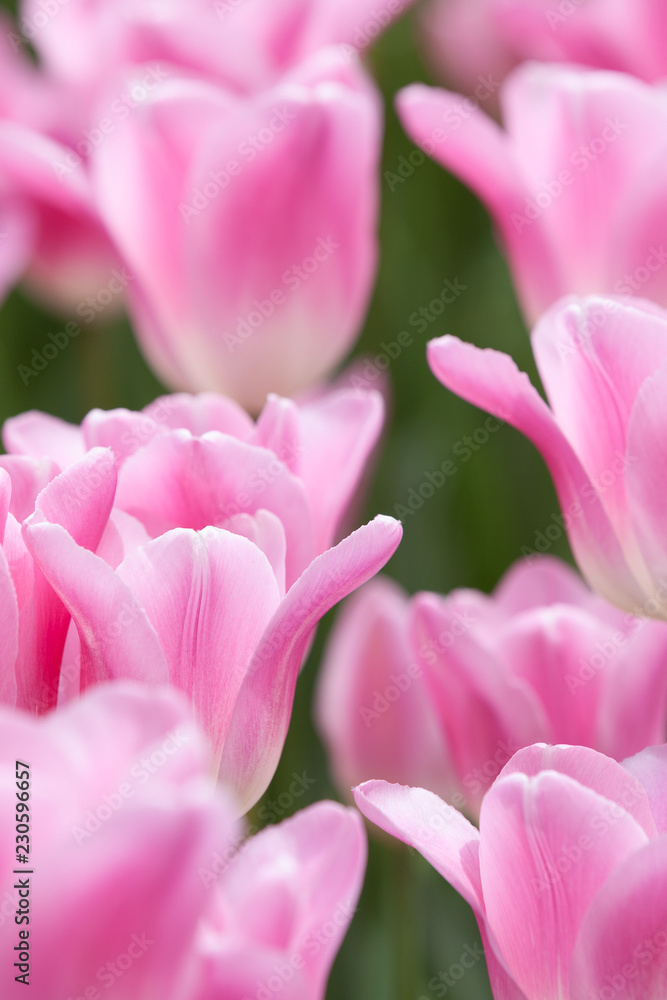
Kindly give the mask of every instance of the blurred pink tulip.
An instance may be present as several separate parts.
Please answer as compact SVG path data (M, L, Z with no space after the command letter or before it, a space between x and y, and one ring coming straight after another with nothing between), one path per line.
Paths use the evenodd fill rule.
M431 0L421 13L422 38L434 69L439 75L467 93L473 93L480 80L490 73L500 81L516 65L525 60L572 63L630 73L649 82L657 82L667 75L667 56L662 40L667 32L667 10L661 0L638 0L630 5L624 0L569 0L555 4L553 0Z
M667 618L667 558L664 497L665 433L667 394L667 313L647 302L593 297L584 300L568 299L555 305L538 324L532 335L534 353L551 409L508 355L492 350L482 350L449 336L431 342L427 351L431 370L446 387L524 433L541 452L553 478L562 509L562 526L567 530L575 558L590 584L608 599L635 614ZM542 547L550 545L543 533L535 538Z
M485 791L515 751L538 740L587 745L620 760L667 736L667 626L622 613L592 592L568 566L548 556L517 563L501 581L492 597L473 590L457 590L444 598L426 592L409 599L389 581L374 580L350 600L334 628L323 667L317 705L318 717L338 784L344 790L372 777L428 788L475 816Z
M275 80L318 50L338 43L362 52L399 16L412 4L413 0L274 0L174 0L167 5L148 0L70 0L49 17L44 0L22 0L20 25L41 55L48 73L55 79L89 86L121 65L143 64L158 60L220 82L231 89L248 92L270 86Z
M24 279L33 293L50 305L83 316L87 297L102 292L113 278L120 259L93 207L88 179L79 156L71 161L72 151L68 147L21 123L2 118L0 113L0 303L16 280Z
M296 1000L322 1000L330 967L353 914L363 878L366 854L365 838L359 814L324 801L246 841L234 819L234 805L211 781L207 743L192 722L186 703L172 689L151 690L119 684L102 687L39 721L22 713L0 710L0 754L6 779L3 783L0 943L16 964L2 996L21 997L27 982L36 1000L70 996L119 1000L216 1000L255 994L258 985ZM16 814L30 830L17 841ZM29 917L18 923L15 914Z
M189 720L187 709L173 691L147 692L123 686L107 687L38 721L22 713L1 710L0 743L3 770L0 935L3 950L16 964L3 983L3 997L19 998L28 992L37 999L91 996L90 989L112 1000L158 996L167 1000L183 999L191 948L210 895L197 872L234 837L232 805L216 795L208 771L207 746ZM26 789L29 780L27 834L17 843L17 791ZM15 921L15 911L27 912L28 921ZM27 981L13 979L27 972ZM29 852L18 852L27 843Z
M433 788L448 798L455 790L447 760L446 744L421 668L414 655L409 635L410 604L404 592L390 580L378 577L351 598L341 611L329 639L320 673L315 708L318 727L328 751L330 769L343 796L349 799L352 787L373 776L381 775L387 780Z
M514 71L500 92L506 131L479 109L479 102L417 83L398 94L399 115L412 138L440 163L471 187L492 214L508 257L518 295L528 322L535 322L552 303L563 295L597 293L642 296L667 306L667 185L662 181L667 160L667 107L662 90L625 75L551 65L529 64Z
M210 83L175 78L156 85L142 106L93 152L93 177L97 206L135 279L127 293L140 344L150 364L167 384L178 389L223 391L254 411L260 410L269 391L291 396L327 375L351 347L359 333L373 285L376 264L377 180L382 114L376 90L356 59L342 59L340 49L323 51L258 97L234 97Z
M291 1000L323 1000L330 968L354 913L364 875L366 860L366 841L360 814L327 801L317 803L277 826L267 828L246 842L237 857L226 867L217 884L213 908L200 928L197 951L200 968L200 980L191 1000L213 1000L280 995Z
M479 830L431 792L372 780L355 790L355 799L363 814L387 832L417 849L473 907L482 935L495 1000L585 1000L612 997L661 1000L667 980L667 828L663 793L667 782L667 745L646 750L621 765L589 748L537 745L517 752L483 799Z

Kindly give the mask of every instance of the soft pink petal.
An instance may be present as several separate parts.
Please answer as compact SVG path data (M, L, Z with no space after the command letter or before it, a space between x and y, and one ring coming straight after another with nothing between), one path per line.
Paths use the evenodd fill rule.
M76 623L81 640L81 689L106 680L127 678L155 684L169 682L169 673L163 650L145 612L128 587L104 560L80 547L61 526L43 523L27 524L24 530L25 541L41 571Z
M625 475L629 519L643 556L656 583L662 581L667 570L667 543L664 536L666 527L663 474L666 448L663 430L667 412L667 360L644 383L637 394L629 421L627 441L628 469ZM654 586L646 591L653 597Z
M382 568L397 548L402 535L401 524L391 518L379 516L315 560L288 592L267 628L254 656L236 702L223 752L220 771L221 778L233 788L246 808L256 802L268 785L278 763L288 728L297 676L314 629L319 620L335 603L366 582Z
M486 643L484 623L475 630L476 616L467 621L455 609L451 600L443 600L432 594L420 594L413 599L410 612L410 626L413 644L418 654L448 746L461 790L467 801L467 808L474 813L478 809L482 794L517 748L544 737L549 728L547 716L529 686L508 668L491 635Z
M514 615L529 609L559 604L568 604L576 606L586 606L594 596L579 575L567 564L561 560L548 555L541 555L529 560L519 560L513 564L500 581L494 591L494 599L507 614Z
M582 924L572 965L570 994L573 1000L587 1000L592 996L605 996L610 993L625 1000L661 1000L667 988L667 838L663 837L633 854L613 872L593 900Z
M143 412L151 418L158 426L171 429L187 429L195 436L200 436L209 431L215 430L243 440L249 438L253 430L253 422L246 412L234 401L216 393L202 393L195 395L178 393L160 397L146 407Z
M628 773L619 763L590 748L579 746L548 746L543 743L519 750L501 772L501 778L515 774L531 777L537 776L543 771L555 771L575 780L613 803L632 816L650 838L655 837L656 829L646 791L641 782Z
M647 793L652 815L658 834L663 835L667 834L667 796L665 792L667 785L667 744L646 748L634 756L623 761L623 767L641 783Z
M579 564L592 585L607 598L623 606L641 600L642 590L632 574L606 513L601 507L589 478L572 448L547 407L524 373L519 372L509 356L490 350L482 350L448 336L429 343L428 356L431 369L443 384L472 403L487 409L500 419L507 421L527 436L541 452L554 480L563 512L568 515L570 541Z
M552 248L539 225L516 222L524 217L525 203L530 191L522 175L522 160L515 154L510 137L475 102L456 94L414 83L399 93L397 100L399 115L410 136L428 153L472 188L489 209L499 230L513 266L514 277L520 288L529 316L536 318L545 306L562 294L559 267Z
M52 459L62 470L84 456L83 440L80 428L48 414L37 411L28 411L5 421L2 432L3 443L8 453L25 456L36 459Z
M279 591L271 568L263 552L246 539L222 529L210 527L200 532L178 529L164 535L131 554L119 568L118 575L139 602L156 632L166 660L170 682L186 693L213 745L214 761L218 761L238 695L256 647L279 602Z
M252 514L261 509L269 510L282 521L287 539L286 562L288 588L310 562L314 554L314 541L310 510L303 486L270 451L252 446L217 432L209 432L201 438L193 438L189 431L179 430L157 437L126 460L120 472L116 505L139 519L153 536L176 527L185 527L199 530L209 525L226 526L230 518L243 513Z
M244 849L219 884L230 932L258 946L275 948L287 958L300 956L312 996L323 997L331 965L355 912L366 864L366 839L362 821L357 812L325 800L305 809L281 824L268 827L247 842ZM335 929L325 937L321 932L323 927ZM320 948L312 947L315 940L320 940Z
M509 972L527 997L559 997L563 983L569 980L571 958L583 917L597 891L618 864L649 841L636 820L609 801L565 775L545 772L532 779L517 773L500 778L484 799L481 810L479 863L488 923Z
M331 632L318 678L316 718L328 750L330 765L342 794L348 798L352 786L376 776L392 782L430 788L446 798L454 791L442 732L426 686L423 670L415 660L408 637L408 599L400 588L389 579L378 576L345 603Z
M384 781L372 780L353 790L356 804L364 816L386 832L418 850L473 908L478 916L483 916L485 910L479 871L479 854L480 836L478 830L458 811L445 803L433 793L422 789L390 784Z

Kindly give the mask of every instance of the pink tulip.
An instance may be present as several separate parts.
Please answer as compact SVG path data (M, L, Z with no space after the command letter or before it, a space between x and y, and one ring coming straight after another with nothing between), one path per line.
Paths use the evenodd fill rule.
M0 702L33 712L43 712L56 706L70 616L34 562L22 538L21 523L32 516L49 520L84 550L97 550L107 527L116 483L113 457L107 449L94 448L60 474L57 465L48 459L37 460L20 456L0 456L0 622L3 630L0 648Z
M23 278L34 293L52 306L77 313L78 318L82 317L88 294L96 295L105 289L119 264L119 259L93 207L88 178L80 162L67 160L73 153L68 147L19 122L3 119L0 114L0 301L18 279Z
M318 727L328 751L330 766L337 785L344 797L349 798L351 787L380 773L388 780L434 788L448 798L454 791L444 737L426 685L421 665L417 662L409 636L410 605L404 592L390 580L378 577L351 598L340 613L330 637L319 676L316 709Z
M45 0L22 0L20 24L42 56L48 73L55 79L89 86L118 66L158 60L220 82L236 91L260 90L320 49L339 42L359 52L369 46L387 26L410 6L413 0L336 0L224 0L176 0L167 6L144 0L124 4L106 0L70 0L51 17L44 13Z
M667 980L667 828L663 794L667 780L667 745L646 750L622 765L588 748L538 745L517 752L483 800L479 829L429 791L370 780L354 792L360 811L387 832L416 848L472 906L480 927L494 996L499 1000L606 1000L616 997L661 1000Z
M483 351L449 336L432 342L428 350L429 364L436 377L448 388L522 431L540 449L554 480L574 556L590 584L612 602L639 615L667 616L667 556L665 537L663 465L667 359L667 315L646 301L593 298L583 300L569 299L552 307L531 335L535 356L551 409L507 355L491 350Z
M275 827L269 827L247 841L236 858L225 868L217 884L212 910L200 928L197 951L201 978L191 1000L218 1000L225 998L285 997L291 1000L323 1000L330 968L353 915L363 879L366 860L366 840L359 813L331 802L320 802ZM206 881L216 876L210 868L201 874Z
M479 102L417 84L401 92L398 99L399 112L409 135L439 162L467 183L487 206L500 233L526 318L533 323L557 299L566 294L614 293L618 295L639 295L667 306L667 253L662 242L667 231L667 190L661 181L663 164L667 165L667 111L661 90L624 75L542 64L529 64L516 70L504 85L501 95L506 131L479 109Z
M375 89L356 59L342 59L339 50L325 50L257 97L236 97L212 84L176 78L157 84L141 107L92 154L96 203L135 280L129 290L130 308L143 352L160 377L173 388L224 391L250 409L259 411L269 391L292 395L324 377L342 359L358 335L372 289L376 265L377 175L382 115Z
M436 72L469 93L473 93L481 78L490 73L500 80L518 63L527 59L578 64L630 73L649 82L657 82L667 74L667 60L661 40L667 30L666 10L660 0L638 0L630 5L624 0L566 0L557 4L551 0L431 0L422 14L423 39Z
M247 808L262 794L275 769L287 731L296 680L317 622L336 602L374 575L392 555L402 535L399 522L382 516L330 548L337 525L380 428L381 404L377 394L343 390L302 406L273 397L256 425L234 404L219 397L166 397L141 414L93 411L80 429L40 414L26 414L5 426L5 442L15 454L3 460L16 468L37 467L51 456L49 476L95 444L112 447L86 454L100 455L95 495L109 496L109 505L99 508L100 524L106 524L112 501L115 506L103 536L87 547L64 526L63 508L78 507L67 494L48 508L39 507L23 526L23 537L42 574L74 620L80 639L80 667L70 688L73 695L102 680L128 678L151 683L171 683L187 693L214 748L216 765Z
M21 997L28 982L35 1000L50 1000L54 997L120 1000L216 1000L255 994L259 984L294 1000L322 1000L329 970L356 906L365 867L365 838L359 814L324 801L246 841L234 819L232 802L210 780L208 746L191 720L187 706L172 689L152 690L118 684L104 687L38 721L20 712L0 710L3 781L0 944L11 960L3 997Z
M484 793L515 751L538 740L590 746L619 760L665 738L667 727L667 626L624 614L587 589L570 567L549 556L515 564L491 597L473 590L457 590L445 598L426 592L409 599L390 582L377 579L353 597L336 624L325 659L318 698L318 717L339 786L345 791L376 774L387 780L429 788L476 816Z
M62 470L95 447L111 447L119 467L119 487L113 504L137 519L152 538L171 527L200 528L212 524L244 532L244 525L260 511L269 511L281 520L285 531L290 585L316 555L328 549L336 538L381 432L384 414L383 397L376 391L333 389L301 403L271 395L256 423L233 401L212 393L189 396L182 394L161 397L140 412L92 410L79 427L34 410L5 421L2 440L8 453L38 461L49 460Z
M190 952L210 896L198 871L235 836L231 804L217 796L208 774L207 746L190 721L184 703L171 691L147 692L118 685L100 690L38 721L22 713L1 709L0 742L3 774L0 932L3 954L9 955L2 996L16 998L29 994L39 1000L84 996L120 1000L158 995L165 1000L184 998ZM28 811L19 811L18 802L29 786ZM27 913L29 920L18 924L15 911ZM27 815L28 835L16 825ZM30 847L22 863L17 847ZM22 962L21 946L27 945L28 963ZM28 965L28 980L16 981L15 976L25 975Z

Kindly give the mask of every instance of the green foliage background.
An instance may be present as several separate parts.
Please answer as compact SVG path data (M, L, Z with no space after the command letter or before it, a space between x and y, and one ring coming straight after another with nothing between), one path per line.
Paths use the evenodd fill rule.
M463 586L490 590L525 547L533 548L536 531L544 531L559 508L548 474L536 452L519 434L504 426L465 463L452 448L482 425L486 416L446 391L429 372L424 355L427 340L448 333L509 352L537 383L526 329L519 313L508 272L484 208L456 180L428 160L394 188L382 177L381 264L373 302L355 353L374 355L406 329L415 338L389 369L395 399L385 444L366 504L366 520L379 512L395 514L396 504L405 505L410 487L418 488L425 474L452 458L459 471L404 523L404 541L386 571L411 593L420 590L446 591ZM476 964L453 988L428 982L457 962L465 947L480 940L470 909L421 858L371 836L367 879L360 906L334 968L327 996L332 1000L423 1000L446 995L455 1000L485 1000L490 994L483 963ZM22 290L16 290L0 310L0 414L2 419L34 407L78 423L91 407L139 409L163 391L136 348L128 321L122 318L85 331L25 387L17 369L68 319L42 311ZM317 780L287 814L317 799L338 796L328 777L326 758L311 721L313 687L331 615L322 627L298 686L291 729L281 764L265 800L274 800L289 787L294 770ZM413 150L392 109L396 90L416 80L433 82L419 54L413 12L388 31L368 57L385 97L387 117L383 172L396 173L400 158ZM438 295L445 279L458 280L466 291L420 334L408 321L411 315ZM561 538L550 551L569 559L566 540ZM256 825L261 803L250 818Z

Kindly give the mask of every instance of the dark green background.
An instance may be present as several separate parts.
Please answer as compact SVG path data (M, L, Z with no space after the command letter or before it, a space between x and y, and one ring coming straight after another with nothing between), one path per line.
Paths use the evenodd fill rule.
M490 590L525 546L532 548L536 531L544 531L559 508L548 474L536 452L519 434L504 426L466 463L452 451L456 443L482 426L486 416L447 392L430 373L424 356L427 340L447 333L507 351L536 380L527 333L519 313L509 276L484 209L462 185L428 160L393 191L382 177L381 267L371 309L355 353L377 354L404 329L414 334L414 341L389 368L395 398L387 439L367 505L367 520L377 512L393 513L425 476L451 458L459 469L422 508L404 521L404 540L387 571L410 592L427 589L445 592L460 585ZM335 966L327 996L332 1000L415 1000L446 995L428 988L428 981L457 962L466 945L480 941L470 910L427 864L403 848L371 839L368 875L360 907ZM49 332L62 329L63 317L42 312L20 291L15 291L0 311L0 406L2 418L36 407L78 423L92 406L141 408L162 391L136 348L128 322L120 319L98 329L89 328L25 387L16 369L30 363L31 348L41 349ZM323 625L298 687L291 729L281 764L267 797L273 800L290 786L292 772L306 772L317 781L287 813L316 800L337 795L327 776L326 758L311 723L312 690L330 617ZM403 132L392 107L396 90L418 79L432 82L417 50L413 13L389 31L370 54L370 63L385 96L387 117L383 170L395 173L401 156L408 156L414 148ZM408 323L409 316L437 296L446 278L467 288L421 335ZM482 962L445 994L457 1000L483 1000L490 995ZM562 538L550 551L568 558L567 542Z

